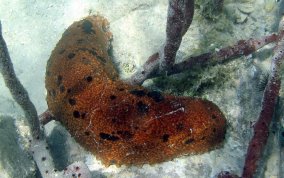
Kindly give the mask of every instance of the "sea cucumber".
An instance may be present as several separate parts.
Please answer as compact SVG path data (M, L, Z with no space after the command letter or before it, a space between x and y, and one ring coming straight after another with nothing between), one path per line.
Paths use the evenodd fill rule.
M65 31L52 53L47 65L46 78L47 100L48 108L52 113L67 129L76 141L92 153L107 166L112 164L121 165L133 165L152 164L170 160L176 157L187 154L200 153L211 150L221 144L225 137L226 127L226 119L218 107L210 101L197 98L172 96L148 90L138 85L134 86L125 83L121 80L111 58L111 45L112 35L109 29L109 24L105 18L98 16L89 16L82 20L74 23Z

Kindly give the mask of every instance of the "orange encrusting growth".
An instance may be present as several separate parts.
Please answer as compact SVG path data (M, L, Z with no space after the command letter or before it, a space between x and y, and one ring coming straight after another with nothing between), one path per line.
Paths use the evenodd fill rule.
M93 153L106 165L114 164L119 165L139 165L147 163L151 164L166 161L185 154L200 153L213 149L225 139L226 121L223 115L216 105L209 101L196 98L169 96L155 91L150 91L140 86L132 86L122 82L118 78L118 74L109 55L111 49L110 44L112 36L108 29L108 22L100 16L91 16L73 24L66 31L54 50L48 62L46 75L47 101L49 109L60 122L68 129L71 134L80 144Z

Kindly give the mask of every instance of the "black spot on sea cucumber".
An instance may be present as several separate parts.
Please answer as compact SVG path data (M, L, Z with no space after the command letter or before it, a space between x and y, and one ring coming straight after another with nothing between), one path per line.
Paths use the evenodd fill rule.
M118 122L117 118L113 118L111 119L112 123L118 123Z
M141 97L145 96L146 94L144 90L131 90L130 93L136 96Z
M115 141L119 140L119 137L112 135L104 133L101 133L99 134L102 139L111 141Z
M149 106L141 101L140 100L137 104L136 102L136 105L138 112L143 113L147 113L149 109Z
M92 48L93 49L83 48L79 48L78 51L86 51L93 55L95 58L96 56L96 60L97 59L104 64L105 62L106 64L106 60L102 57L97 54L96 49Z
M76 101L77 100L70 98L68 101L71 106L72 106L76 105Z
M71 59L75 57L75 53L69 53L67 57L69 58L67 59Z
M162 94L160 92L156 91L151 91L146 95L151 98L156 102L160 102L164 100L164 98Z
M182 123L178 123L176 126L176 130L178 131L182 131L184 129L184 125Z
M117 131L118 136L119 135L124 139L128 140L132 138L133 137L133 133L132 135L129 131Z
M115 95L111 95L110 98L112 100L116 99L116 96Z
M117 161L115 160L110 160L109 164L110 162L110 165L113 165L117 163Z
M63 77L60 75L58 75L56 81L57 86L59 86L62 82Z
M87 136L91 135L90 134L90 132L86 131L83 133Z
M93 79L93 77L91 76L87 76L86 79L87 82L91 82Z
M62 84L59 89L62 94L65 90L65 88Z
M82 113L81 116L82 120L83 119L86 117L86 113Z
M188 144L192 144L190 143L194 142L194 139L192 138L188 139L183 143Z
M73 113L73 117L78 118L80 118L80 112L78 111L74 111Z
M167 142L169 138L169 134L164 134L162 137L163 142Z
M125 111L125 110L121 112L117 115L111 118L110 119L112 123L116 125L120 125L125 124L126 121L125 118L128 114L126 113L129 111Z
M93 27L92 23L88 20L84 20L82 24L82 28L85 33L89 34L93 32L95 35L95 31L91 28Z
M211 119L215 120L217 117L217 116L213 114L211 117Z
M40 160L45 161L46 159L46 157L42 157L42 159Z

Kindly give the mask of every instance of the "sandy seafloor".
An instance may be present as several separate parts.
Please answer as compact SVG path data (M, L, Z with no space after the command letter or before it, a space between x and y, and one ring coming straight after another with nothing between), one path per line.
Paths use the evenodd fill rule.
M165 39L165 28L168 0L55 0L0 0L0 19L2 23L2 29L14 66L16 73L28 92L39 114L43 112L48 108L45 100L46 92L44 84L46 63L52 50L66 28L73 22L91 14L97 14L105 16L110 22L110 29L114 36L113 44L115 61L120 70L121 78L126 78L136 71L150 55L159 50ZM223 146L210 152L199 155L185 156L160 164L135 167L116 166L104 167L92 154L87 152L76 143L59 123L51 122L46 127L50 148L55 158L55 164L59 170L77 160L82 160L88 165L94 177L142 177L165 177L169 178L186 177L203 178L214 177L221 171L230 171L239 175L241 174L247 147L252 131L252 126L257 118L260 108L262 94L258 90L258 85L262 74L269 70L273 45L268 45L252 55L235 59L225 64L205 68L197 77L187 79L193 81L194 89L180 86L184 82L156 84L151 80L146 83L148 87L179 95L194 95L196 90L202 88L202 92L197 96L206 98L217 104L225 115L228 121L227 135ZM225 0L223 13L206 16L206 7L209 6L206 0L198 0L193 23L184 38L178 56L178 60L188 56L200 54L212 50L217 50L241 39L256 38L277 31L279 16L283 2L272 0ZM0 177L30 177L34 165L22 150L25 146L17 147L17 142L24 144L28 130L23 120L23 113L19 107L14 101L0 76L0 136ZM264 177L279 177L279 146L275 135L270 140L269 151L267 155L268 162L265 171ZM179 76L175 77L168 81L175 81ZM16 126L12 124L15 119Z

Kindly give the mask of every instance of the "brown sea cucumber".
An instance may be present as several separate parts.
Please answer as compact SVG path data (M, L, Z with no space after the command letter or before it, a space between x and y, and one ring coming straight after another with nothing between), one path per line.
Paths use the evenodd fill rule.
M90 16L71 25L65 32L52 53L47 65L46 78L47 100L49 110L68 130L77 142L93 153L106 165L114 164L119 165L138 165L147 163L151 164L166 161L185 154L200 153L213 149L224 140L226 128L226 121L224 116L217 106L209 101L197 98L172 96L163 94L156 91L150 91L140 86L127 84L120 80L117 72L112 62L110 54L112 34L110 33L107 20L99 16Z

